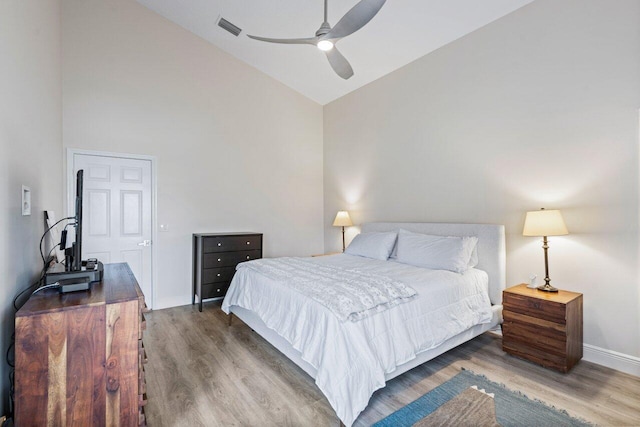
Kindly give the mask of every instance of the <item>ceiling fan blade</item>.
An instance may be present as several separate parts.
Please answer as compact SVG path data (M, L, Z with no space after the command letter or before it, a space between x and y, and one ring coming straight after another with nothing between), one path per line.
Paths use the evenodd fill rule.
M371 20L379 11L385 3L386 0L362 0L348 11L324 38L331 39L339 39L349 35L359 30Z
M353 76L354 73L352 68L349 63L343 55L335 47L330 50L325 52L330 64L336 73L341 77L346 80Z
M318 40L317 37L306 38L284 39L266 38L257 36L247 35L249 38L265 42L285 44L307 44L316 45Z

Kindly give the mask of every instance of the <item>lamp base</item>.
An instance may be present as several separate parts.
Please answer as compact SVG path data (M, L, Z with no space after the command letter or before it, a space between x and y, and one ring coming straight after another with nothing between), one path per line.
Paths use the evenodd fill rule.
M547 292L558 292L558 289L554 287L553 288L550 284L546 284L538 287L536 288L539 290Z

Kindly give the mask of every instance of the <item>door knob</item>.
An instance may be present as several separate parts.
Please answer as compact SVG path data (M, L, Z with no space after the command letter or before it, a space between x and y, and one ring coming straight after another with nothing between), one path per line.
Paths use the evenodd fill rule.
M138 243L137 245L146 247L151 246L151 240L143 240L143 241Z

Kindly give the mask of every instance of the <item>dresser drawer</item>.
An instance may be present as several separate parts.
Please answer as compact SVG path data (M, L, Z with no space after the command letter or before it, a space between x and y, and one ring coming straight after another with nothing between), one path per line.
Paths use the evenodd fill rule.
M219 267L234 267L241 262L261 258L261 250L250 250L233 252L219 253L208 253L203 255L203 268L207 269Z
M225 295L229 287L230 283L228 282L222 282L218 283L213 283L202 285L202 299L213 298L221 297Z
M138 419L138 425L141 426L146 426L146 420L144 406L139 406Z
M139 365L138 380L138 394L141 394L146 393L146 383L144 366L143 365Z
M566 308L565 304L555 302L537 298L529 298L525 296L505 292L503 295L503 302L504 310L524 314L529 316L542 318L562 324L566 324Z
M250 250L256 249L260 251L261 247L262 239L261 235L245 235L243 236L219 236L205 237L203 240L203 250L205 253Z
M216 268L204 269L202 272L202 283L203 285L211 283L224 282L230 282L235 272L235 267L224 267L222 268Z

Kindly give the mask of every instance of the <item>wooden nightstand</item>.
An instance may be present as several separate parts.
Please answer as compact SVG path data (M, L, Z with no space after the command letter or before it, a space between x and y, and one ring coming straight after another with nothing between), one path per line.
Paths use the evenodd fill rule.
M503 338L503 351L541 365L567 373L583 356L583 296L579 293L564 291L553 293L527 288L525 283L503 290L503 312L504 322L502 326Z

